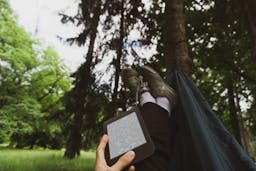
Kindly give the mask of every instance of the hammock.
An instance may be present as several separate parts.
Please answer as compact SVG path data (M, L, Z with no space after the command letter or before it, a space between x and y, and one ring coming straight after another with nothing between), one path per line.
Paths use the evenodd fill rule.
M173 171L256 171L256 167L253 161L246 153L231 134L227 130L216 116L206 100L188 76L186 76L182 71L176 70L168 72L166 79L167 83L176 89L179 97L179 101L178 105L173 111L170 123L171 129L171 159L170 163L171 165L170 170Z

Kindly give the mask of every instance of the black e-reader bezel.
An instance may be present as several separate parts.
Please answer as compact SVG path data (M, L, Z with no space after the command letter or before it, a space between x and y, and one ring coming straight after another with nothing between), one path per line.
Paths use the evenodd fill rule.
M112 123L130 114L135 113L137 117L143 132L146 141L147 142L133 149L130 150L132 150L136 153L135 158L131 164L132 164L136 163L150 156L154 153L155 149L155 147L151 139L145 124L140 112L137 107L132 107L132 109L128 111L124 112L122 112L119 116L112 118L108 120L103 123L103 130L105 134L108 134L107 129L107 125ZM108 143L105 152L105 157L108 165L113 165L124 153L112 159L110 159L109 145Z

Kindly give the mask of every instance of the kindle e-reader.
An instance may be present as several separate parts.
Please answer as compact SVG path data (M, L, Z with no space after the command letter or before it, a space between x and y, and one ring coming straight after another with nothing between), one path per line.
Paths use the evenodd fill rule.
M152 155L155 149L154 145L150 137L142 117L137 107L133 107L130 111L124 112L119 116L113 118L104 122L103 126L104 132L108 135L109 141L105 153L106 160L109 165L113 164L125 153L132 150L136 153L135 158L132 163L133 164L138 162Z

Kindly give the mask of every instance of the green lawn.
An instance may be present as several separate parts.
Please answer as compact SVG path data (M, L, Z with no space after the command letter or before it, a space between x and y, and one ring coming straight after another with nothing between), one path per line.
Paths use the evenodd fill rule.
M64 159L63 156L64 151L46 150L26 150L6 149L0 149L0 171L93 171L95 159L95 152L82 152L80 157L72 160Z

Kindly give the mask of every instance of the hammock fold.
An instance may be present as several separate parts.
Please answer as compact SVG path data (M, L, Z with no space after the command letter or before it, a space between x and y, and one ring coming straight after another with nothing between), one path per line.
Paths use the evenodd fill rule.
M170 162L171 166L170 170L173 171L256 171L256 166L252 159L249 157L236 140L227 130L216 116L206 100L195 85L188 76L179 70L175 69L167 73L166 82L173 87L174 87L178 94L179 100L178 104L172 113L170 124L171 130L171 160Z

